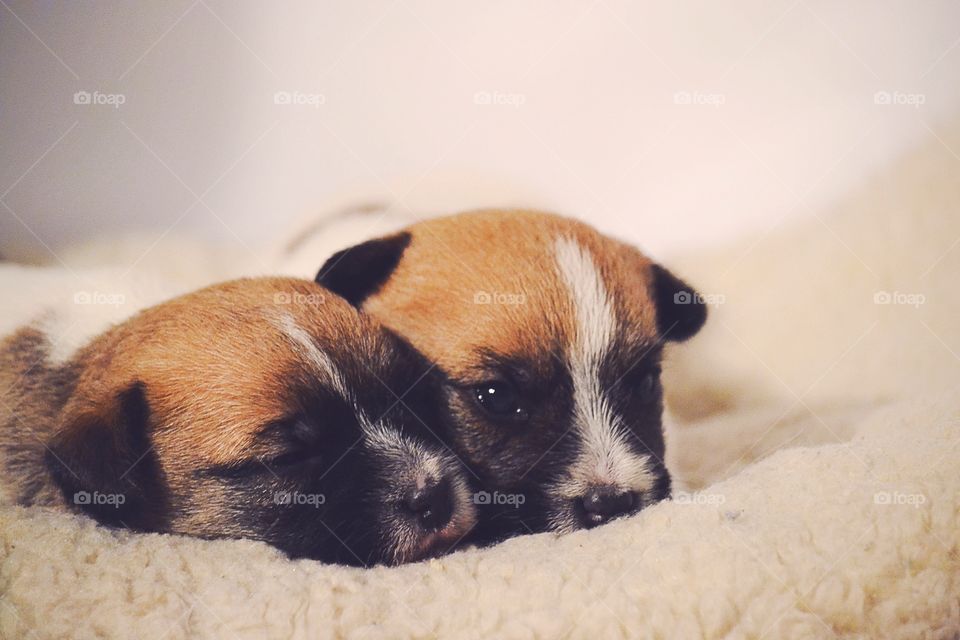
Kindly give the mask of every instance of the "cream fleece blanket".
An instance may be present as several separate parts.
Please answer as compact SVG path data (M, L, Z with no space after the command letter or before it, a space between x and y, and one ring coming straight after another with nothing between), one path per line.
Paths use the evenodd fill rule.
M142 638L648 637L653 638L957 638L960 634L960 361L960 179L960 162L947 148L960 149L960 126L955 126L835 208L805 222L715 253L669 263L717 303L705 333L670 354L666 382L676 423L669 430L668 457L680 487L674 499L607 526L561 537L548 534L518 538L488 550L467 550L429 562L388 569L360 570L289 561L264 544L241 541L204 542L185 538L112 532L77 516L11 507L0 509L0 634L5 638L133 637Z

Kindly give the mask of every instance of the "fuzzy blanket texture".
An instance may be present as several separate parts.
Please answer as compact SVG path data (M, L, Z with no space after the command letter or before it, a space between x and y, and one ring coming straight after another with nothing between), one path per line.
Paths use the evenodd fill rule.
M246 541L208 542L172 536L127 534L99 527L86 518L4 505L0 513L0 636L6 638L430 638L644 637L648 638L960 638L960 309L960 163L948 149L960 149L960 126L955 126L828 210L732 246L665 261L714 303L706 331L668 354L665 385L669 392L668 461L676 479L676 496L627 520L567 536L528 535L485 550L468 549L442 558L396 568L355 569L288 560L267 545ZM30 278L17 271L0 279L7 304L57 304L77 283L24 290ZM224 262L189 266L181 244L177 271L164 273L172 293L196 284L191 278L231 275ZM49 281L104 277L102 271L79 266L91 253L80 249L70 273L51 269L41 276ZM148 260L134 275L142 278L151 267Z

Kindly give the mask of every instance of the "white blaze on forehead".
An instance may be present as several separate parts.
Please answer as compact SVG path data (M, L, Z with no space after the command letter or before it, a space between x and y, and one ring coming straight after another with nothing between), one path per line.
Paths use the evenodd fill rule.
M614 312L601 277L590 255L576 241L562 237L555 241L555 257L559 271L573 301L576 318L577 335L570 351L576 352L578 363L587 364L591 361L599 362L607 351L614 337L616 324Z
M599 377L601 365L613 342L616 330L616 316L601 276L589 253L572 239L561 237L555 241L555 257L559 273L570 294L575 314L575 335L568 347L567 356L574 389L574 426L580 434L580 452L569 473L556 489L564 497L573 499L582 496L591 486L608 485L640 492L653 488L654 477L649 468L647 456L634 453L629 446L620 418L611 410Z
M350 394L337 368L331 358L319 348L313 338L307 331L297 324L293 317L288 314L281 314L275 322L279 328L294 344L298 352L331 387L340 395L346 399L350 399Z
M436 452L430 451L420 443L402 434L383 420L374 424L363 412L358 412L366 444L372 450L376 452L390 464L392 472L401 475L408 475L406 479L412 485L422 486L428 482L437 482L442 479L444 466L441 455ZM402 478L397 477L398 484Z
M394 464L401 465L418 475L435 480L440 480L443 465L441 455L429 451L419 443L404 435L383 420L374 423L359 404L355 396L345 383L335 363L325 352L321 350L308 332L296 323L293 317L283 313L276 322L281 331L293 342L298 352L332 388L339 395L352 405L362 431L364 440L368 447Z

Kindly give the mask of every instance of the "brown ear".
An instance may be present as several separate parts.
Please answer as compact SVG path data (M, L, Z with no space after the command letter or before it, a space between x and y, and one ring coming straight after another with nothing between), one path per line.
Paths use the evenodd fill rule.
M143 383L137 382L99 402L69 402L62 422L48 446L45 459L48 470L61 491L67 504L105 524L141 530L160 531L164 528L168 504L158 457L152 448L148 431L150 414Z
M658 331L664 340L683 341L695 335L705 323L707 315L707 308L701 295L692 287L658 264L652 264L652 287L656 309Z

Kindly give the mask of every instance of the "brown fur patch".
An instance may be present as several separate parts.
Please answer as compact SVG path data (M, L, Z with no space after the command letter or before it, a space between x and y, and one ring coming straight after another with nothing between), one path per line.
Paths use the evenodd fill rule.
M248 537L267 541L292 555L355 564L408 561L447 547L474 526L475 514L460 467L433 442L433 430L446 423L428 363L408 345L342 299L312 282L282 278L261 278L219 284L145 310L93 339L62 366L49 363L45 335L27 328L0 344L0 382L11 388L2 396L15 405L0 412L0 480L14 482L11 500L24 504L51 504L78 510L108 525L205 537ZM424 509L407 507L409 492L427 482L450 489L432 499L449 513L424 521ZM18 428L24 419L43 426L39 435Z
M576 337L576 315L570 295L557 270L554 247L558 238L572 238L590 255L603 280L618 320L640 342L656 338L656 312L648 291L650 261L635 249L601 234L583 223L550 214L528 211L480 211L421 222L409 228L413 239L397 269L379 292L366 302L364 308L405 337L454 378L464 382L483 380L482 354L491 351L507 357L518 356L546 370L555 358L562 358Z
M314 284L304 281L277 278L238 281L201 290L145 311L91 343L76 357L85 364L75 394L64 410L64 425L78 420L85 413L106 410L115 392L138 382L144 383L153 422L163 427L154 432L154 442L164 460L175 460L187 467L203 464L225 464L242 455L258 454L254 435L265 423L282 418L293 402L290 381L311 375L306 358L291 358L295 353L286 338L275 329L280 314L289 314L299 326L308 328L311 336L335 354L339 345L359 340L369 322L336 296L323 296Z
M9 502L55 504L63 502L42 469L49 445L56 435L100 424L114 425L119 394L137 384L143 385L150 413L153 446L171 490L187 493L196 470L270 453L255 436L270 421L283 418L297 402L291 381L311 379L317 374L274 324L286 313L330 354L362 339L377 353L376 324L336 296L329 295L309 281L277 278L236 281L204 289L148 309L99 336L73 356L66 365L55 367L47 362L47 341L40 331L27 327L0 342L0 453L4 456L3 475ZM202 519L203 505L198 505L194 519ZM69 467L63 472L76 475Z
M480 520L489 526L481 535L494 540L507 535L549 529L568 530L639 509L669 494L670 477L662 462L663 449L660 367L663 340L682 340L696 332L706 316L701 305L687 304L677 296L693 299L695 292L635 249L574 220L541 212L493 210L472 212L421 222L401 231L411 238L394 270L378 289L360 287L362 307L408 340L438 365L451 381L443 388L447 404L455 419L452 444L489 491L525 495L528 505L523 514L498 511ZM358 245L375 256L377 248L388 257L395 247L390 237ZM351 270L376 269L385 259L365 266L363 255L338 276L347 282ZM615 504L606 500L605 513L587 513L606 493L626 497ZM337 258L348 261L347 249Z

